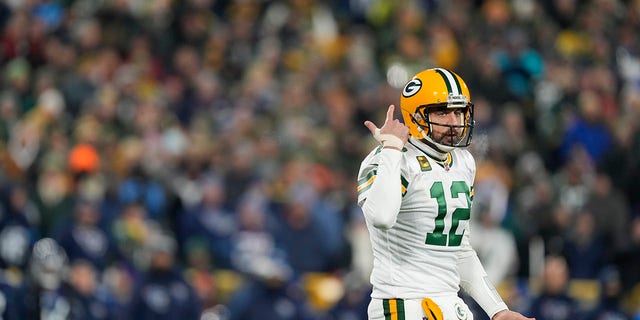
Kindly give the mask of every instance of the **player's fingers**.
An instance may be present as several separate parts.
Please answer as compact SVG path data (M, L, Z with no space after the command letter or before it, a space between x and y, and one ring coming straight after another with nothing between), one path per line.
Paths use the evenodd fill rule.
M376 129L378 129L376 125L370 121L368 121L368 120L364 122L364 124L370 131L373 135L375 133Z
M386 117L385 124L388 123L394 119L394 111L395 107L393 104L389 106Z

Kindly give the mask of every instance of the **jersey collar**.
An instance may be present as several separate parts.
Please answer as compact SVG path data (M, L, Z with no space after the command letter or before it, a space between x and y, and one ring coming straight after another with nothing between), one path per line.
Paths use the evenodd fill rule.
M452 157L450 152L443 153L438 151L421 141L412 137L408 142L424 153L435 162L448 171L452 164Z
M449 159L450 157L450 153L448 152L445 153L435 149L423 142L418 139L412 137L409 139L409 143L411 144L434 160L439 161L446 161L448 157Z

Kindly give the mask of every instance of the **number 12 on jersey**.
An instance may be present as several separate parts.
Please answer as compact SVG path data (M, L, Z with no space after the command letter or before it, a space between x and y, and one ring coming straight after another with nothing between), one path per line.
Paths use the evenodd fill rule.
M445 225L445 220L447 217L447 205L443 185L441 181L437 181L430 187L430 197L436 199L438 206L438 212L435 221L435 227L432 233L427 233L425 243L430 245L447 246L460 246L462 240L463 234L456 234L460 221L470 219L470 212L471 204L469 187L465 181L454 181L450 188L451 198L458 198L461 193L465 196L467 203L467 208L456 208L451 215L451 222L448 235L444 233Z

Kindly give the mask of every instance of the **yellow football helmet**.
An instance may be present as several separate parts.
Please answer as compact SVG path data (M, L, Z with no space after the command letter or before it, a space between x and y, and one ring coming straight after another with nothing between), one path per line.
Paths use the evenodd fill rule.
M443 151L449 151L456 147L467 147L471 143L472 133L474 125L473 115L474 107L470 100L469 88L461 77L453 72L442 68L433 68L419 72L408 81L402 91L400 98L400 106L404 122L409 128L411 136L421 139L425 139L434 144ZM429 111L438 108L462 108L464 116L462 123L458 125L449 125L432 122L429 117ZM432 125L448 126L452 129L463 128L459 141L448 144L443 144L435 141L432 136Z

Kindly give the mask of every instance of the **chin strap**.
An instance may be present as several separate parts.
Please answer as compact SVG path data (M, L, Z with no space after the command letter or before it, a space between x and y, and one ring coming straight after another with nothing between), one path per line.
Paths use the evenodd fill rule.
M390 147L395 148L401 150L404 146L404 142L398 137L394 135L390 134L381 134L379 128L377 128L374 133L373 137L383 145L383 147Z
M426 146L425 150L428 154L434 158L439 159L443 161L447 159L447 153L452 151L456 147L450 147L444 146L433 141L429 136L425 134L424 130L418 126L418 129L422 135L422 139L417 139L418 141Z

